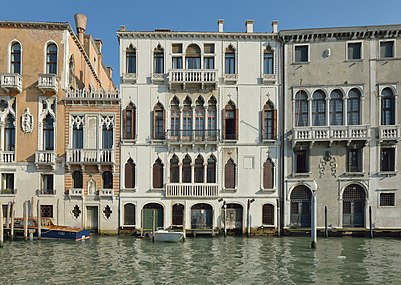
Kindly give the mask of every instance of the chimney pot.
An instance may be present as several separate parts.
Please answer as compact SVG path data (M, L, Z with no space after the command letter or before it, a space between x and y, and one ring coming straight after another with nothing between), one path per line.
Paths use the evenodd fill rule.
M84 41L84 36L86 28L87 20L87 19L86 15L78 13L74 15L75 23L79 40L82 45Z
M245 24L246 28L246 32L249 33L253 33L254 30L253 29L254 20L246 20Z
M218 32L222 32L221 33L224 31L224 21L223 19L219 19L218 22Z
M277 20L273 20L272 23L272 32L274 33L278 33L278 22Z

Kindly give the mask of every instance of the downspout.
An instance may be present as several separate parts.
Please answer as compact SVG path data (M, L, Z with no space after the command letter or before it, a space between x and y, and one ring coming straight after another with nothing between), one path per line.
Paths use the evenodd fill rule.
M277 233L279 237L282 236L283 230L284 210L284 200L285 202L284 193L284 163L285 159L284 154L284 140L285 136L284 131L285 130L284 119L285 94L284 89L284 74L285 76L284 67L285 66L284 59L285 61L284 52L284 41L279 34L278 40L281 44L280 51L280 71L281 76L277 77L279 78L279 86L280 90L279 103L280 112L279 117L280 126L279 131L280 155L280 164L279 179L280 183L279 196L279 218L278 231Z

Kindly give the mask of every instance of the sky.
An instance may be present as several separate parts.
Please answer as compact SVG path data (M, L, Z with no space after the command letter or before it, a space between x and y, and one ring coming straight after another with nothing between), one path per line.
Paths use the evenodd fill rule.
M36 21L69 22L75 31L74 14L79 13L85 14L88 18L86 33L92 34L93 38L101 38L103 42L104 65L113 67L113 80L119 86L119 48L116 32L124 24L128 31L152 31L159 28L169 29L173 31L217 31L217 19L224 19L224 31L231 32L245 32L245 19L254 19L254 32L271 32L271 20L279 20L279 30L324 27L357 26L393 24L401 24L401 0L384 0L380 1L366 0L279 0L275 1L267 0L210 0L192 1L170 0L20 0L18 1L7 1L7 5L1 5L0 14L0 21Z

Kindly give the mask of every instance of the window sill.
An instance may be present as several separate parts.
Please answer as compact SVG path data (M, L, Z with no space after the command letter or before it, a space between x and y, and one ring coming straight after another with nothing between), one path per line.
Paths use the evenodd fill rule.
M236 188L223 188L222 191L224 192L228 192L232 193L237 192L238 189Z
M396 205L387 206L383 206L379 205L379 208L390 208L391 209L396 207Z
M265 143L276 143L277 141L277 139L263 139L262 142Z
M305 173L293 173L292 176L294 178L307 178L312 174L309 172Z
M387 61L400 60L401 58L397 57L399 58L395 57L388 57L386 58L377 58L376 61Z
M365 172L344 172L344 175L352 177L361 177L365 176Z
M277 189L275 188L261 188L260 191L263 192L272 192L270 193L277 191Z
M310 61L304 61L300 62L293 62L292 65L303 65L310 64Z
M136 187L134 188L121 188L120 191L125 193L130 192L137 192L137 188Z
M380 176L384 176L389 177L397 175L397 171L380 171L379 174Z
M354 63L359 62L363 62L363 61L362 57L361 59L347 59L345 60L346 64L347 62Z
M158 192L162 192L166 189L164 188L150 188L150 191L153 192L160 193Z
M131 139L123 138L122 141L123 144L132 144L136 143L136 139Z

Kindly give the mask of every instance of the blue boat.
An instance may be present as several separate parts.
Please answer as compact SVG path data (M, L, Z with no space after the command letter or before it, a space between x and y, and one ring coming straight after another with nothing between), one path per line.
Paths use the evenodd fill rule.
M53 223L52 219L48 218L41 218L41 239L59 239L76 240L76 241L90 238L90 230L86 229L66 226L56 225ZM34 239L38 237L38 222L36 218L29 218L28 221L28 232L33 232ZM23 218L16 218L14 225L16 232L16 236L23 236L24 232L24 225L25 223Z

